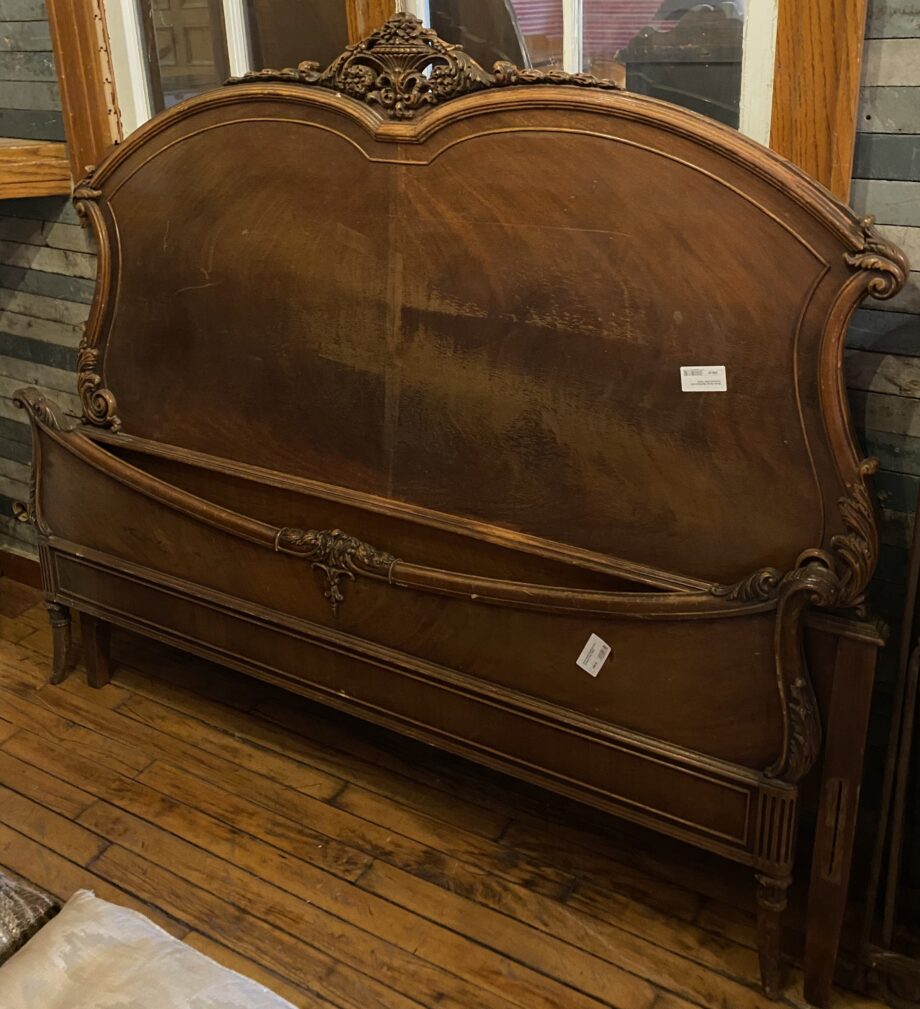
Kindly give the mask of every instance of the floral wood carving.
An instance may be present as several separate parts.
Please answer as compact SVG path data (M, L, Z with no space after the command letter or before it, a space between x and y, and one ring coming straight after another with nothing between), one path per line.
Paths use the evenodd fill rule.
M311 562L311 568L322 572L326 580L326 587L323 594L332 607L333 614L337 614L339 605L344 602L344 579L354 580L357 575L366 574L389 578L392 567L397 558L337 529L327 530L304 530L285 526L277 532L274 545L277 551L298 555Z
M733 585L714 585L710 590L711 594L730 601L755 603L769 601L778 597L789 579L796 577L798 568L809 560L817 560L834 571L840 584L832 605L859 608L863 603L862 594L871 577L878 555L878 533L873 506L865 480L877 471L878 461L870 457L859 464L857 480L847 485L847 493L838 500L840 515L847 532L833 536L830 541L831 551L811 550L802 555L793 571L785 575L776 568L762 568Z
M907 279L909 264L903 252L898 248L881 237L874 228L875 220L873 216L866 216L860 222L862 245L855 253L845 253L845 260L850 266L873 274L868 283L868 292L880 300L890 299L901 290Z
M507 62L497 62L490 74L458 46L445 42L412 14L396 13L365 39L351 46L324 70L316 62L304 61L295 68L253 71L228 81L232 84L256 81L284 81L327 88L378 107L384 115L397 120L411 120L419 110L462 95L489 88L534 84L568 85L621 91L619 84L588 75L518 68Z
M114 394L104 386L103 379L99 371L99 349L89 345L86 331L84 331L78 355L77 365L78 375L77 380L78 394L82 403L84 421L103 427L108 427L116 433L121 427L121 421L117 414L117 406Z

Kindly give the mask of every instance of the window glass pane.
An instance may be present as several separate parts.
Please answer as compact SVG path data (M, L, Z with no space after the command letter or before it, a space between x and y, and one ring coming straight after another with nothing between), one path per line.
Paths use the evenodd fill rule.
M580 70L621 83L629 90L673 102L737 127L739 119L744 1L701 3L697 0L582 0L580 65L564 66L567 24L564 6L574 11L578 6L566 0L430 0L431 25L446 40L460 43L478 61L489 68L496 59L508 59L520 65L548 69Z
M348 45L346 0L246 0L252 54L251 69L292 67L307 58L328 66Z
M190 96L221 84L229 74L221 0L141 0L140 8L150 80L152 102L156 110L166 108Z

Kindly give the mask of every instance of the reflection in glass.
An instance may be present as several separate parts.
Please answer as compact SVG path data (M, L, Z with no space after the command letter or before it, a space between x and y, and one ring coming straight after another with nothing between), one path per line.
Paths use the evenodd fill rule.
M327 66L342 52L348 43L347 8L345 0L246 0L251 46L251 69L295 67L302 60L309 59Z
M562 0L430 0L431 25L445 40L460 43L479 62L488 68L498 59L507 59L522 66L585 72L618 81L632 91L677 103L737 128L739 118L744 0L726 0L702 3L697 0L582 0L582 25L567 25ZM566 66L567 34L580 28L581 48Z
M140 7L153 105L157 112L186 98L222 83L229 75L221 0L142 0Z

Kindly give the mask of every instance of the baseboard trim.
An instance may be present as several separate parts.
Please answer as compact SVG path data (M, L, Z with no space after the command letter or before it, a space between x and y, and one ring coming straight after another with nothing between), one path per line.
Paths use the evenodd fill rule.
M0 575L40 590L42 586L40 566L37 559L2 548L0 548Z

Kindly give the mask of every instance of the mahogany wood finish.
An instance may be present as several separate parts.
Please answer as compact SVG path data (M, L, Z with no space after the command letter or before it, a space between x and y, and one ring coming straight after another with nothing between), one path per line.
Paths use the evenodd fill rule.
M757 873L764 983L772 995L782 990L781 917L793 864L799 783L819 757L822 715L802 649L807 622L819 698L829 697L838 674L825 639L858 639L872 657L879 636L858 619L877 554L877 529L866 480L875 467L855 450L840 363L847 321L866 293L888 298L905 282L906 260L861 220L782 158L716 123L592 78L497 65L488 72L402 14L330 65L262 72L168 110L120 145L76 189L75 200L99 241L99 285L77 364L85 426L68 430L34 389L19 393L34 427L34 491L21 516L36 525L48 602L80 611L93 682L106 681L108 624L137 630L737 860ZM728 392L681 392L681 366L725 365ZM862 747L860 718L827 722L831 752ZM612 649L595 677L575 663L593 634ZM844 614L815 622L815 607ZM847 822L829 826L847 846Z

